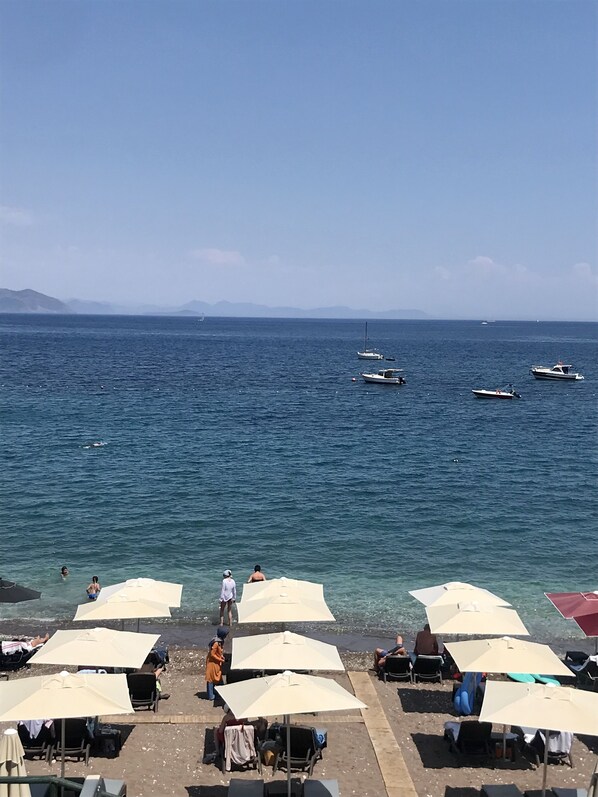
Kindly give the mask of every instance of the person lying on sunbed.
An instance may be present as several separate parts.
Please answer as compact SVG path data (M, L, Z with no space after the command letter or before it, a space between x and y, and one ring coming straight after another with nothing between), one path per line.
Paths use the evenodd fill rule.
M396 645L390 649L377 648L374 652L374 668L377 673L383 668L386 661L386 656L399 655L407 655L407 651L403 643L403 639L401 635L397 635L396 640Z
M13 640L1 642L1 651L3 655L12 655L21 652L27 653L32 651L46 643L50 637L48 633L43 637L39 636L29 639Z

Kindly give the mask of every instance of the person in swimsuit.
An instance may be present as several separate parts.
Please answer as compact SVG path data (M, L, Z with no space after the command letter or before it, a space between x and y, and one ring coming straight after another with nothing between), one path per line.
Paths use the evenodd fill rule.
M261 566L256 564L254 567L254 572L250 576L247 583L254 583L259 582L267 580L265 576L261 571Z
M98 576L93 576L91 582L88 586L86 591L89 600L96 600L101 590L101 585L99 584L99 580Z
M403 639L401 635L397 635L396 640L396 645L390 649L377 648L374 652L374 668L376 672L379 672L384 666L387 656L398 655L407 655L407 651L403 643Z

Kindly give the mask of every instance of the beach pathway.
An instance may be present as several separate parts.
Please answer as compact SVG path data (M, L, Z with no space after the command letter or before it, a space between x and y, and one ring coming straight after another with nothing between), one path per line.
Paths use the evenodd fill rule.
M347 672L356 697L369 707L362 710L363 719L375 752L388 797L417 797L417 793L399 746L393 733L368 672Z

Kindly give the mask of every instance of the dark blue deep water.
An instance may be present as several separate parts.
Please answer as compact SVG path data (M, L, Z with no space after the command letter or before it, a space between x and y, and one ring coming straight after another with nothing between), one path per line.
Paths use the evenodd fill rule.
M0 316L1 510L0 574L43 589L43 600L2 608L3 617L71 618L92 573L106 584L141 575L185 583L179 619L213 619L222 569L230 567L242 582L258 561L269 576L287 575L324 582L327 599L343 630L415 628L424 620L423 609L406 590L450 580L465 580L488 587L514 604L532 632L544 637L576 634L542 596L544 590L598 589L597 502L597 444L598 324L565 323L372 321L370 343L395 356L409 383L401 388L367 386L359 377L363 324L351 321L98 317ZM532 364L552 365L563 358L586 376L583 382L565 384L535 381L527 371ZM470 392L475 387L494 388L512 382L522 394L521 401L479 401ZM72 568L70 580L63 585L57 576L62 563Z

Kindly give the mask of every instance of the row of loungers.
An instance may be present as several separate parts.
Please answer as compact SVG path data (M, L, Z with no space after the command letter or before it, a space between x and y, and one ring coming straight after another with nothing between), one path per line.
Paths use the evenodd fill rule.
M431 656L423 655L417 656L413 664L409 656L387 656L384 665L380 668L379 675L383 681L392 680L407 681L413 683L420 681L432 682L437 681L443 684L443 673L446 673L446 664L442 656ZM568 651L563 662L571 669L571 676L555 679L562 683L582 688L598 689L598 662L595 656L590 656L580 651Z
M253 780L231 779L228 790L228 797L287 797L287 780L279 780L266 783L262 780ZM309 779L302 781L294 777L291 782L292 797L339 797L338 780L323 780Z

